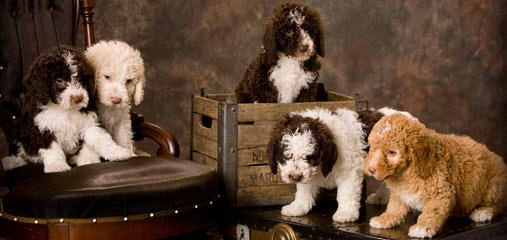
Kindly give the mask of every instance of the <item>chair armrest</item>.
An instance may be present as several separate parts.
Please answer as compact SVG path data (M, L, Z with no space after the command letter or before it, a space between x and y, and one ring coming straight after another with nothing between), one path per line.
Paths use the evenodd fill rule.
M168 156L179 157L180 151L178 143L176 139L169 133L160 127L156 125L151 123L142 122L138 122L133 124L133 130L135 133L135 135L140 135L151 139L156 142L159 146L157 152L157 156Z

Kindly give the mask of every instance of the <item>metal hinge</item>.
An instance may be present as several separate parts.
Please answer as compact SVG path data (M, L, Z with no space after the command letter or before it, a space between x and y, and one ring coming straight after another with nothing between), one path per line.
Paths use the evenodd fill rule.
M238 224L236 228L237 238L237 240L250 240L250 232L249 228L245 225Z

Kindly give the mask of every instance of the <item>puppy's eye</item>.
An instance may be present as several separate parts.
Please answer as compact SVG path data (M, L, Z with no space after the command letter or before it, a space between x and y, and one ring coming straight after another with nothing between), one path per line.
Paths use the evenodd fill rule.
M126 83L129 84L133 82L133 79L127 79Z
M108 75L104 75L105 78L109 80L110 78L110 76Z
M57 84L64 84L65 80L64 82L64 79L60 78L57 78L56 81Z
M395 155L396 153L396 151L392 150L388 150L387 153L389 155Z

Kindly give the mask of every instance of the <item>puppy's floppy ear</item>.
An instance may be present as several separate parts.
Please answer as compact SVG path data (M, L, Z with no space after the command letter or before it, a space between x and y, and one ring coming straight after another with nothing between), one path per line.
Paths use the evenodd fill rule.
M309 32L314 41L316 53L322 57L326 56L325 55L324 44L324 36L323 29L319 13L313 9L309 8L307 8L307 14L309 17L308 16L307 20L310 26L309 27Z
M280 146L282 138L283 132L284 131L287 124L290 120L291 116L287 114L274 126L272 131L271 133L271 137L267 147L266 153L268 158L268 162L272 173L275 174L277 173L277 168L278 160L282 158L283 151Z
M435 171L436 163L436 159L437 159L435 150L437 150L432 147L437 145L434 140L432 136L432 131L426 128L421 124L410 120L406 122L409 125L407 130L412 130L413 125L422 125L423 127L418 126L418 129L414 131L409 131L406 141L406 145L408 152L410 164L414 169L416 174L422 179L426 179L432 175Z
M315 46L317 54L323 57L325 56L324 43L324 38L322 30L321 31L320 20L319 22L319 26L317 30L315 30L316 34L315 35Z
M144 90L146 81L144 73L144 68L143 70L138 77L137 82L135 86L134 99L134 103L135 105L139 105L142 101L144 96Z
M35 101L39 104L45 105L49 103L50 99L48 81L48 74L51 70L51 65L57 62L55 55L50 53L48 56L42 56L36 59L35 63L31 67L27 74L23 77L23 84L26 91L33 97Z
M316 141L318 145L319 151L317 154L317 162L319 162L321 167L321 172L325 178L332 170L337 160L338 154L338 150L334 138L330 129L326 125L322 123L318 120L317 120L311 124L311 128L314 135Z
M276 26L275 19L273 18L269 20L269 21L266 25L265 30L262 41L263 43L263 47L266 55L268 59L268 61L275 61L278 57L278 46L276 38Z
M275 174L277 174L277 155L279 151L280 153L280 140L277 135L273 135L270 140L267 147L267 151L266 153L268 158L268 162L272 173Z

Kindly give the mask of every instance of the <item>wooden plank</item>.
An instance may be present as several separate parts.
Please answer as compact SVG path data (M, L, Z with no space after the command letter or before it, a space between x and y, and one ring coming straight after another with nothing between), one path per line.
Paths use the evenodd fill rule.
M272 174L269 165L261 165L257 166L238 167L238 188L252 186L269 185L286 184L282 180L280 174Z
M275 122L265 122L262 124L238 124L238 144L239 148L246 146L267 145L269 141L271 132L272 132Z
M214 140L217 141L217 129L218 123L216 119L211 119L211 127L207 127L202 124L202 122L201 118L203 115L197 113L193 113L193 126L192 131L193 131L192 135L201 135Z
M224 94L209 94L206 96L210 99L220 102L226 102L226 100L230 97L234 97L234 94L228 93Z
M317 102L288 103L266 103L244 104L238 104L239 111L238 112L238 122L267 121L276 121L280 119L284 114L297 111L302 111L311 108L318 107L325 108L329 109L333 111L339 108L346 108L351 110L355 110L355 102L351 100L352 101L339 101Z
M196 95L192 96L193 106L192 112L199 113L206 116L216 119L218 118L218 101Z
M211 166L216 170L217 168L217 160L209 157L205 155L195 151L193 152L192 153L192 160L196 162Z
M350 96L349 96L332 91L327 91L328 95L328 101L353 101L354 99Z
M294 199L294 195L296 191L296 185L278 185L256 186L238 188L238 206L242 207L245 206L251 206L274 205L285 204L290 202Z
M238 166L247 166L252 165L267 164L268 162L266 151L266 145L262 146L248 147L243 147L239 148L238 155Z
M211 139L201 135L194 135L193 138L193 144L192 142L193 151L196 151L205 155L211 158L218 159L217 146L217 141Z

